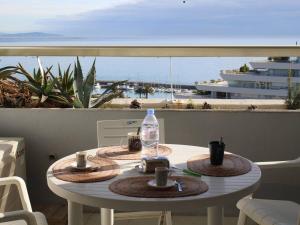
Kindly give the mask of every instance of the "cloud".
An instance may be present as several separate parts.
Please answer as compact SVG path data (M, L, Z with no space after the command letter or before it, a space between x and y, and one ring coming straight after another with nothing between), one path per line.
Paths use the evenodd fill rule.
M36 31L42 29L43 27L39 22L46 19L50 20L54 20L56 18L66 18L70 19L75 15L94 10L105 10L114 8L123 5L131 5L139 3L144 0L65 0L61 1L55 0L12 0L0 0L1 9L0 18L0 27L2 32L17 32Z
M28 28L36 28L40 31L50 32L76 36L103 37L158 37L167 36L171 37L182 36L272 36L295 36L300 35L300 30L297 29L300 16L300 1L290 0L269 0L185 0L186 4L181 0L89 0L66 0L58 2L57 0L43 0L45 1L31 0L26 1L20 0L11 1L9 0L0 0L0 2L4 2L0 20L6 16L14 19L8 23L3 23L6 27L21 28L24 20ZM31 19L29 15L35 15ZM22 10L22 14L18 13Z
M42 16L43 18L48 17L55 17L61 15L69 15L69 16L97 9L98 10L103 10L110 9L122 5L126 5L137 4L143 0L100 0L102 1L94 0L66 0L62 1L54 0L42 0L44 1L36 0L13 0L15 1L7 0L0 0L1 8L1 16L5 15L9 16L14 15L20 15L21 11L23 16Z
M272 35L281 36L300 35L300 30L296 29L300 16L300 1L286 0L284 4L278 0L263 0L259 1L253 0L186 0L186 2L170 0L161 1L157 0L150 1L141 1L134 4L125 4L104 10L94 10L67 18L58 18L54 20L43 21L44 26L55 32L78 36L84 35L89 36L113 37L162 36L216 36L220 35L229 36L259 36Z

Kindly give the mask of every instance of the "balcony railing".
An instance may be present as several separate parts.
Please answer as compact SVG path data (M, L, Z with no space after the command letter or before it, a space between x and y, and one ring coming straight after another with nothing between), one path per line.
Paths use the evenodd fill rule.
M300 56L300 46L193 46L189 45L175 46L167 45L153 46L155 45L147 46L137 46L130 45L126 46L0 46L0 56L96 56L119 57L247 57L255 57L284 56L288 57L295 56Z

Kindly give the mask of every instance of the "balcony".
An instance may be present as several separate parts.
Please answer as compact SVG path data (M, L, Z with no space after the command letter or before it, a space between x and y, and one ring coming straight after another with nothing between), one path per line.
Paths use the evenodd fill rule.
M265 82L271 82L278 83L287 84L287 76L281 76L261 75L257 74L259 73L251 72L243 73L233 70L222 70L220 74L220 75L224 80L231 81L246 81ZM300 83L300 78L298 77L292 77L291 80L291 82L296 83Z
M34 108L27 109L0 108L0 137L23 137L25 141L26 169L27 185L33 206L37 208L46 205L58 206L66 202L49 191L45 177L48 167L56 160L82 149L89 149L97 147L97 138L96 123L100 120L133 119L143 119L145 114L145 109L138 110L122 109L50 109ZM157 117L165 120L166 143L200 146L206 147L209 141L223 136L226 141L226 147L229 151L243 156L255 162L268 161L289 160L299 157L298 139L300 132L300 111L278 110L228 110L224 109L200 110L186 110L162 109L157 111ZM0 56L91 56L170 57L243 56L300 56L300 47L293 47L217 46L96 46L94 47L0 47ZM271 170L263 171L262 182L254 197L291 200L300 203L299 188L300 190L299 168L294 169L286 168L279 172ZM197 224L206 220L204 210L174 212L176 224ZM225 215L227 224L235 224L237 218L236 201L226 203ZM85 221L88 225L100 220L94 209L88 208ZM66 212L66 208L58 208L59 212ZM146 219L138 222L146 224ZM127 221L124 224L135 224ZM150 225L154 221L148 221ZM123 224L117 221L116 224Z
M250 65L255 69L285 69L290 67L292 69L299 70L300 68L300 66L296 64L292 61L284 62L275 62L267 61L263 61L261 62L250 62Z

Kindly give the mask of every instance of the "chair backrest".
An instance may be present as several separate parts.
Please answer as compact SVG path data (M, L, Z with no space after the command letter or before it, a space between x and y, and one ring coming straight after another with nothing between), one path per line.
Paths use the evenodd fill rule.
M97 131L98 147L101 147L113 145L119 145L121 141L121 139L127 138L127 133L137 131L138 127L140 127L143 120L144 119L122 119L120 120L107 120L97 121ZM165 142L164 119L158 119L159 125L160 143L165 143Z
M262 169L274 169L279 168L277 169L284 168L295 168L300 167L300 157L297 158L292 160L280 161L276 161L258 162L254 162Z

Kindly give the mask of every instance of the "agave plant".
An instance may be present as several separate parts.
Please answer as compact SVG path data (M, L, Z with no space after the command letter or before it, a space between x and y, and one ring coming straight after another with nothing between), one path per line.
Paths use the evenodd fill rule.
M51 71L49 73L53 81L55 89L58 91L58 96L57 94L56 99L59 98L59 101L63 104L65 104L70 107L73 107L73 99L74 94L73 85L74 80L73 75L73 71L70 71L70 69L71 65L69 65L66 71L62 72L60 65L58 65L58 77L55 77Z
M80 62L78 57L77 56L77 61L74 66L74 80L73 84L74 94L74 100L73 104L75 108L89 108L90 104L91 95L94 87L95 79L96 76L95 59L85 79L84 78Z
M28 89L38 97L38 105L47 101L48 102L56 103L68 106L71 106L66 98L59 93L59 92L60 91L55 88L55 84L58 82L56 77L52 77L52 80L51 77L51 72L52 66L48 68L44 69L41 64L41 63L38 57L39 70L34 69L32 74L30 73L19 63L17 67L19 69L15 72L26 77L27 81L23 82L24 86L28 87Z
M115 82L105 90L102 94L98 95L94 98L92 98L92 95L94 88L96 76L95 59L90 69L85 78L84 78L80 62L78 56L74 68L74 80L73 84L74 94L73 106L76 108L98 108L103 104L115 98L120 96L123 92L117 89L117 85L118 86L125 83L126 81Z
M24 81L24 85L29 88L29 90L35 94L39 99L42 103L47 100L47 99L51 93L54 87L54 83L51 81L47 81L47 76L52 68L53 67L48 68L45 70L37 69L39 70L34 69L33 74L31 74L20 64L18 64L18 69L20 69L16 72L18 73L25 76L27 80L28 81Z
M125 83L126 81L115 82L110 86L100 95L92 96L96 77L95 60L92 66L86 77L84 78L78 56L77 61L75 62L74 71L70 71L71 64L64 72L58 64L58 76L54 76L52 72L52 66L45 69L43 68L39 58L38 59L39 68L33 70L33 73L28 72L20 63L16 66L12 66L0 68L0 79L9 79L14 82L18 82L19 86L28 89L32 95L38 98L38 106L44 102L43 106L60 107L90 108L94 108L98 107L114 98L119 97L124 93L116 87ZM19 80L13 75L19 74L27 78L24 80Z
M74 80L73 75L73 71L70 70L71 64L66 68L68 69L62 72L60 65L58 63L58 79L57 79L61 86L61 87L64 91L70 95L74 95L73 84Z

